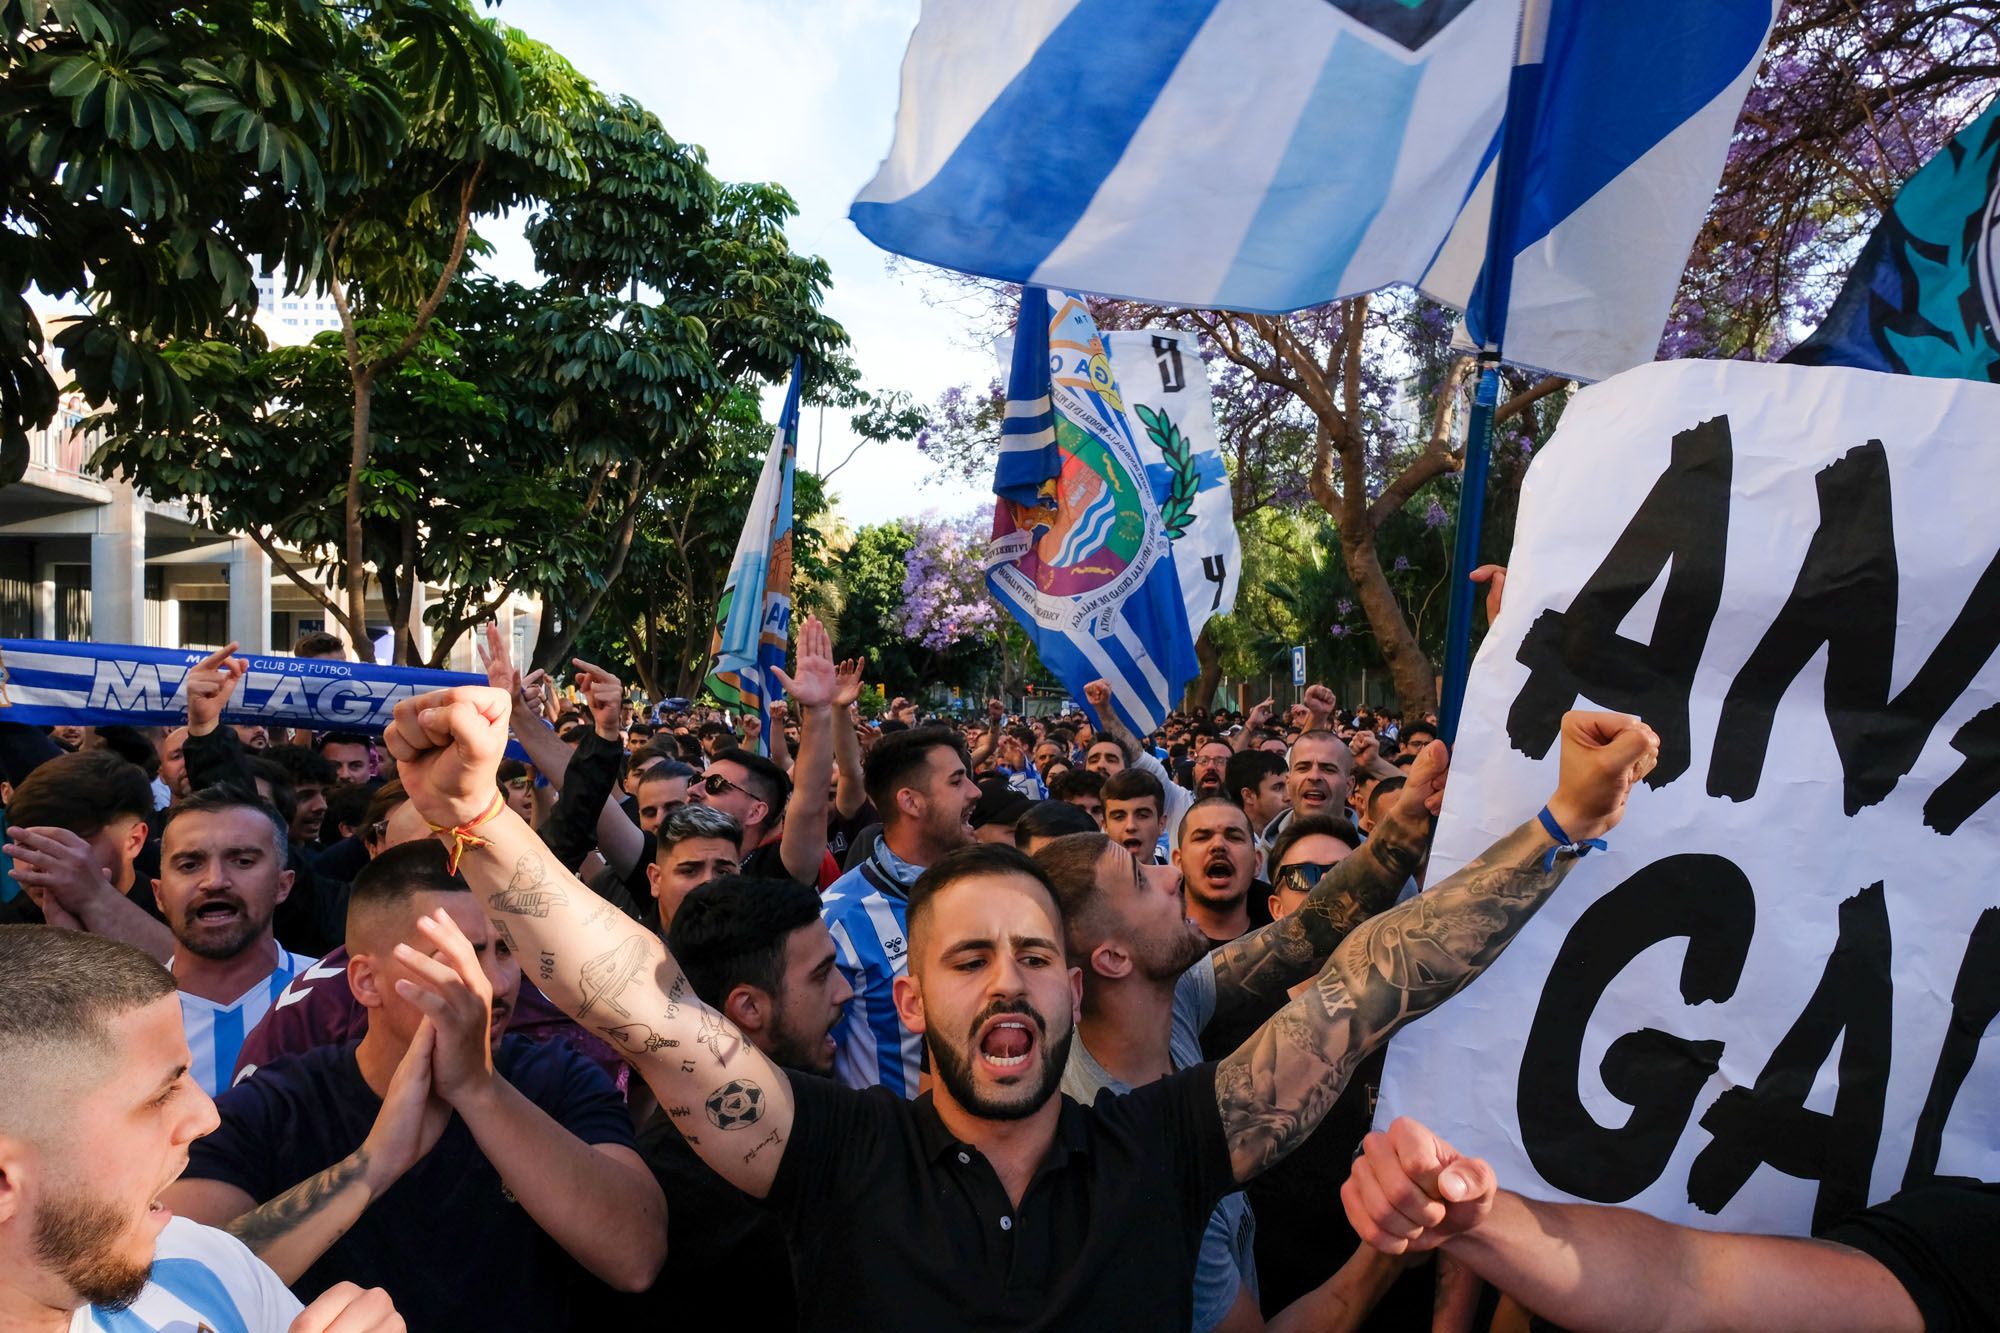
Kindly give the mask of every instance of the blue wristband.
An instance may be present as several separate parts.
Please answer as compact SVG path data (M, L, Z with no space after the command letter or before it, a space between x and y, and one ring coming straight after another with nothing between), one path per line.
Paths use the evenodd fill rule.
M1558 855L1565 852L1579 858L1594 850L1608 850L1607 843L1601 838L1578 840L1571 838L1555 819L1546 804L1539 812L1537 818L1544 829L1555 841L1557 845L1548 851L1543 860L1544 873L1552 872Z

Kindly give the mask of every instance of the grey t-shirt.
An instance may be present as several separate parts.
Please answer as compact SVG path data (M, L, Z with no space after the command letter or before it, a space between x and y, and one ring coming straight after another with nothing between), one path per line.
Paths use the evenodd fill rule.
M1221 1323L1235 1302L1239 1287L1247 1287L1254 1303L1258 1295L1254 1257L1255 1219L1241 1191L1227 1195L1217 1204L1204 1233L1197 1266L1193 1327L1196 1333L1206 1333ZM1174 990L1170 1044L1170 1057L1176 1071L1201 1063L1200 1034L1217 1009L1216 980L1211 956L1204 956L1181 975ZM1072 1041L1060 1091L1084 1105L1093 1104L1101 1094L1123 1095L1133 1089L1103 1068L1079 1037Z

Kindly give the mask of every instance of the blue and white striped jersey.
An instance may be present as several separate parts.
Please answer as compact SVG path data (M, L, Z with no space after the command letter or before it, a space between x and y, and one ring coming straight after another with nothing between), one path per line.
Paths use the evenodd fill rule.
M294 977L310 968L316 960L279 949L276 968L234 1001L225 1005L181 991L179 996L186 1038L192 1054L191 1076L213 1097L227 1088L246 1034L259 1023Z
M829 886L823 906L823 918L836 945L837 963L854 993L833 1033L836 1042L835 1073L842 1083L855 1088L882 1086L908 1099L918 1096L922 1038L903 1027L893 1005L892 984L907 971L907 888L921 872L878 841L869 858Z
M284 1333L302 1309L301 1303L243 1243L224 1232L181 1217L170 1218L157 1240L149 1282L132 1306L115 1311L86 1307L75 1312L70 1325L71 1333L191 1333L195 1330L213 1330L217 1333Z

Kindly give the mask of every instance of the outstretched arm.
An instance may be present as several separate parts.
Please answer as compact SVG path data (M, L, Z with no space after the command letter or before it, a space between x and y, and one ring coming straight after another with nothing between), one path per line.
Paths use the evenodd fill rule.
M1312 986L1290 1002L1216 1068L1218 1101L1238 1180L1248 1180L1290 1152L1319 1122L1341 1094L1354 1067L1400 1027L1445 1002L1485 970L1567 874L1571 856L1546 857L1555 842L1538 820L1530 820L1441 884L1365 923L1346 937ZM1548 806L1557 823L1574 839L1596 838L1618 822L1629 788L1657 759L1658 738L1647 727L1621 714L1571 712L1564 717L1560 783Z
M827 845L829 788L833 778L832 700L839 688L829 633L816 616L808 618L799 632L795 676L788 676L779 668L774 671L799 712L800 741L796 761L791 771L792 793L783 817L780 850L785 869L792 878L806 885L817 885Z
M1539 1315L1580 1333L1745 1328L1841 1333L1919 1333L1925 1322L1911 1297L1886 1266L1854 1249L1824 1241L1706 1232L1665 1222L1625 1208L1536 1202L1499 1189L1490 1164L1466 1158L1420 1123L1404 1118L1368 1137L1341 1194L1348 1217L1366 1243L1389 1254L1443 1247L1443 1251Z
M1435 816L1441 805L1449 760L1448 748L1435 741L1419 756L1394 804L1361 847L1327 872L1295 912L1241 937L1210 955L1217 978L1217 1018L1251 1008L1268 1014L1285 1002L1291 987L1313 975L1355 927L1390 906L1421 865L1430 845Z
M794 1107L789 1081L727 1018L700 1000L660 939L590 892L556 860L528 826L496 799L495 772L504 746L508 701L502 693L483 687L459 687L403 700L385 737L413 803L449 846L463 847L461 870L489 913L523 952L553 960L541 988L564 1012L627 1055L695 1151L725 1179L755 1197L768 1193L791 1129Z

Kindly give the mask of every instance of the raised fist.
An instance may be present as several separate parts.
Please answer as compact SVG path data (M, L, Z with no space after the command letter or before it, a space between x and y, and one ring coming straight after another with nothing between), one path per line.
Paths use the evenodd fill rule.
M1087 683L1084 688L1085 699L1095 708L1101 710L1108 706L1112 699L1112 690L1107 681L1100 679Z
M1478 1225L1490 1211L1498 1189L1496 1174L1484 1160L1466 1158L1422 1124L1405 1117L1396 1119L1386 1132L1368 1133L1340 1193L1347 1218L1363 1242L1388 1255L1427 1251Z
M1646 776L1657 763L1660 741L1656 733L1638 719L1623 713L1575 711L1567 712L1562 719L1558 788L1549 801L1549 811L1566 834L1578 841L1602 836L1621 821L1632 785Z
M497 769L506 744L511 704L506 693L486 686L460 686L410 697L398 703L384 737L385 747L398 763L398 774L414 807L430 824L449 828L476 820L492 807L497 790Z

